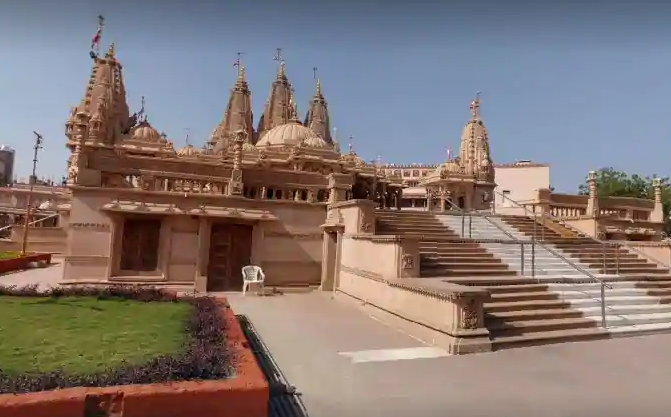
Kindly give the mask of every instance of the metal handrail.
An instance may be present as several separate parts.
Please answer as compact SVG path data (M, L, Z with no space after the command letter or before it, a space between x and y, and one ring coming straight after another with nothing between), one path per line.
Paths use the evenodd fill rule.
M539 242L536 237L537 235L535 229L532 238L532 242L534 242L552 254L558 257L567 263L572 267L596 282L600 283L601 289L600 293L601 301L601 323L603 328L607 328L606 311L606 304L605 289L607 288L612 289L613 287L597 277L593 274L575 263L562 254ZM514 204L523 209L528 216L530 212L526 207L504 195L495 191L495 193L500 195ZM537 222L537 215L535 212L531 212L534 218L534 229L536 228ZM605 257L605 249L604 250L604 272L606 271L605 266L606 266ZM618 270L619 268L619 259L618 261ZM541 229L544 230L545 226ZM605 243L603 246L605 248Z
M58 216L60 214L56 213L33 221L27 224L30 226L44 221ZM10 229L15 226L18 226L14 224L11 225L8 225L0 228L0 232ZM22 226L24 225L19 225Z
M556 222L562 226L574 232L580 236L586 237L602 246L602 266L605 274L607 271L606 246L614 246L618 247L624 245L618 245L611 242L606 242L595 237L593 237L567 223L561 219L548 213L540 213L540 216ZM539 214L534 211L529 210L526 206L515 200L499 192L495 191L495 193L514 204L516 206L523 209L526 215L534 217L535 224L537 220ZM615 256L615 266L616 274L619 275L620 267L619 252L616 251ZM544 236L544 232L545 228L541 228L541 232ZM534 231L534 238L536 237L536 233ZM542 240L546 239L542 235Z
M521 254L520 265L520 272L523 276L525 273L525 253L524 242L504 229L494 222L485 214L478 213L478 216L485 218L489 223L493 225L511 239L520 245ZM469 217L469 238L472 238L472 218L474 214L471 212L467 212L456 204L449 198L445 198L446 202L453 208L459 211L462 216L462 236L464 236L464 217L467 213ZM532 279L535 279L535 250L533 246L533 241L531 241L532 245L531 274Z

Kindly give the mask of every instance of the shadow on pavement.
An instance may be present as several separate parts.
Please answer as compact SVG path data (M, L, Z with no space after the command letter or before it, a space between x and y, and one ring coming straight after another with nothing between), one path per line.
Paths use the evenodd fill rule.
M308 414L300 398L300 394L294 386L290 385L274 360L267 347L263 342L256 330L249 320L245 315L236 315L260 367L264 374L268 382L270 388L269 411L269 417L308 417Z

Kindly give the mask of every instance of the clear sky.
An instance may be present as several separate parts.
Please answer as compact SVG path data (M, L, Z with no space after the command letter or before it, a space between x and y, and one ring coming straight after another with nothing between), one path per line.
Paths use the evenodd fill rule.
M276 48L282 47L289 78L295 88L300 113L305 111L314 88L312 67L316 67L343 150L349 141L364 159L398 163L443 162L448 146L458 151L460 131L470 115L468 106L477 91L482 91L482 116L489 131L493 160L498 163L527 159L551 164L552 185L559 191L575 192L589 170L609 166L636 174L668 176L671 147L668 128L671 58L671 28L664 20L671 8L662 3L593 1L588 3L516 2L432 2L398 3L370 0L358 2L274 1L181 2L70 0L59 2L33 0L26 2L0 2L0 142L17 148L18 177L27 177L31 169L33 129L45 135L45 145L39 156L38 175L59 179L65 169L64 124L70 108L81 101L90 72L89 44L100 13L107 19L102 43L116 42L118 59L124 64L129 104L136 111L144 94L150 122L181 147L188 128L193 143L201 146L221 119L236 72L232 64L241 50L252 90L256 124L277 68L272 59Z

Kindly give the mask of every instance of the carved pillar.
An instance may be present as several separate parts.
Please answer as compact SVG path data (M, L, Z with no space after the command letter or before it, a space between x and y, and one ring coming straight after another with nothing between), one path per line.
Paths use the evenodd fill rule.
M261 192L260 199L264 200L265 199L267 198L267 187L263 186L262 188L261 186Z
M433 199L432 193L430 189L427 188L426 192L427 210L427 211L431 212L432 211Z
M446 197L446 192L444 187L441 187L440 190L440 208L441 212L445 212L447 208Z
M596 171L590 171L588 175L588 186L589 194L587 210L587 215L592 216L596 219L598 217L599 211L596 178Z
M384 209L388 207L387 194L387 186L386 182L381 184L380 201L380 208Z
M653 178L654 200L654 207L652 212L650 215L650 221L655 222L664 222L663 214L662 193L662 183L659 178Z
M229 195L242 195L244 186L243 182L241 165L242 167L242 146L244 142L245 131L237 131L235 137L235 141L233 150L234 152L234 164L231 176L229 188Z
M209 256L210 232L210 224L206 217L201 217L200 220L198 234L198 245L196 263L194 282L194 287L196 292L203 293L207 291L207 274L206 270L208 266Z
M397 190L394 192L395 196L395 208L398 210L402 209L401 208L402 191L401 190Z

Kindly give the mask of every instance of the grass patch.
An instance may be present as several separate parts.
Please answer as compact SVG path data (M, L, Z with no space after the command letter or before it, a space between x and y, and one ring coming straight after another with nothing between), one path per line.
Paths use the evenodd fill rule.
M187 327L193 305L186 303L160 302L141 302L122 298L99 299L92 297L26 297L0 296L0 369L7 375L23 373L43 373L61 370L69 374L91 374L126 364L131 365L142 364L155 357L178 354L185 349L189 338Z

